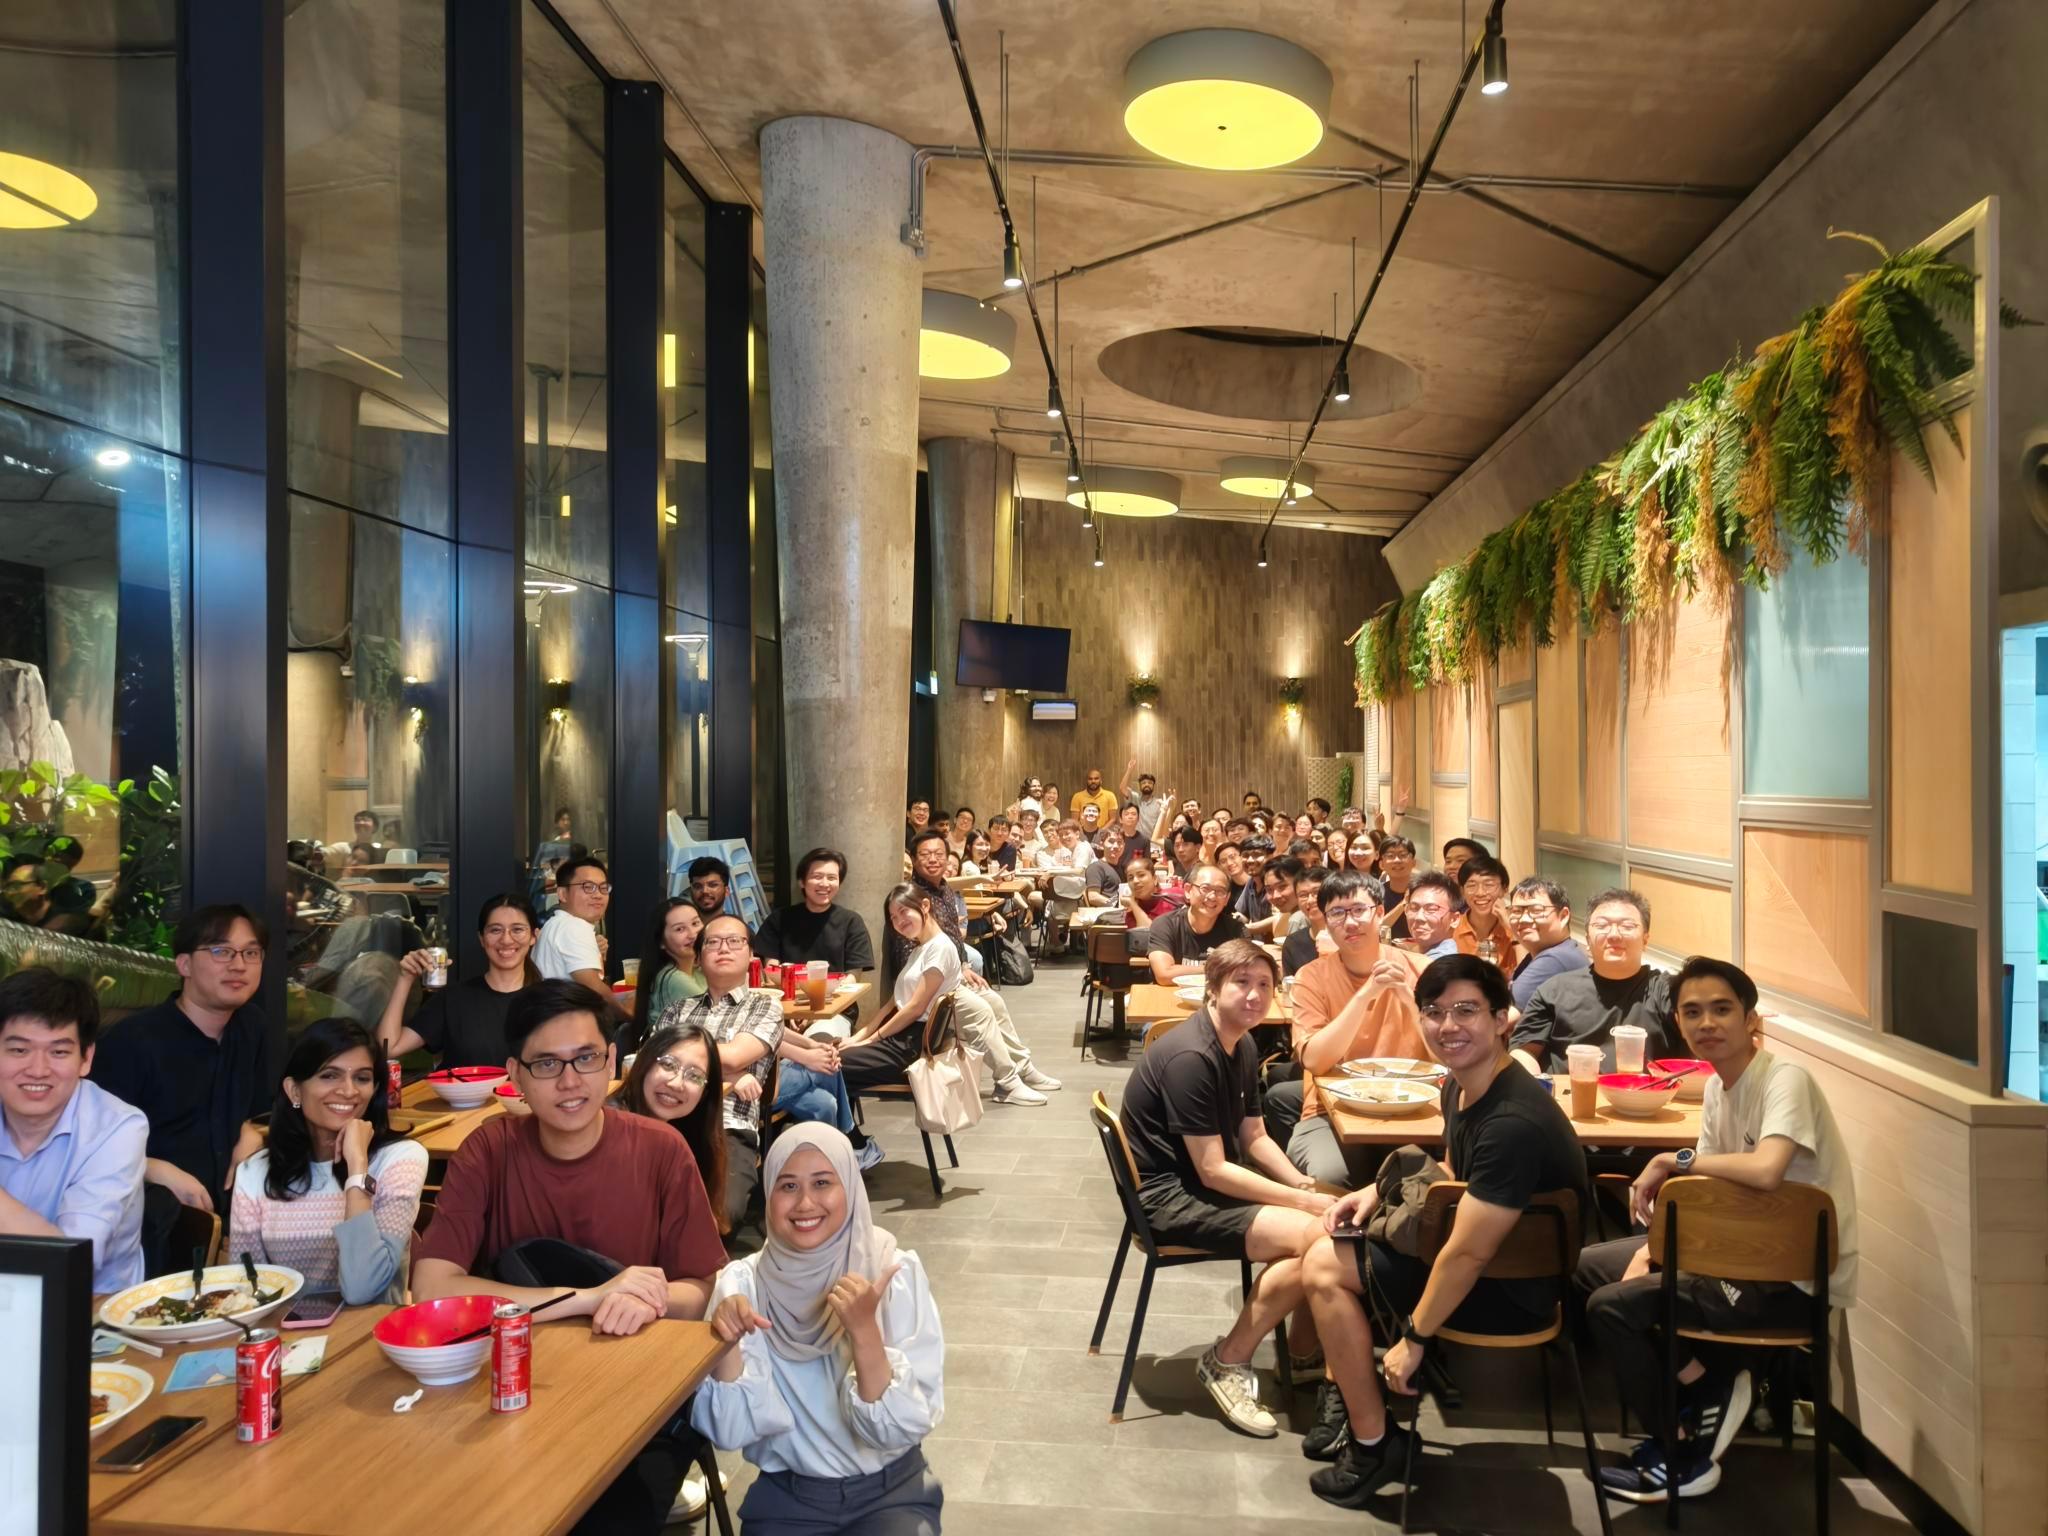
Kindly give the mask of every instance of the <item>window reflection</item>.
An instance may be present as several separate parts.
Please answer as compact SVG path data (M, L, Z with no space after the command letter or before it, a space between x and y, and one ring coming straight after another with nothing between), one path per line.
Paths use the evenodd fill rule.
M555 840L556 821L566 811L571 831L568 840L602 855L610 838L609 807L613 704L613 598L604 588L576 583L530 567L525 608L528 729L535 756L529 783L528 825L534 829L536 894L543 906L553 904L552 874L540 868L547 858L539 844Z

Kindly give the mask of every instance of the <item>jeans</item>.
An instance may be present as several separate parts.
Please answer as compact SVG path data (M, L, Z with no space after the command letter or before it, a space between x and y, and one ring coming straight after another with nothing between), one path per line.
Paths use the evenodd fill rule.
M822 1073L786 1059L779 1063L779 1085L773 1111L788 1113L795 1121L823 1123L848 1134L853 1130L854 1122L850 1099L843 1077L836 1073Z

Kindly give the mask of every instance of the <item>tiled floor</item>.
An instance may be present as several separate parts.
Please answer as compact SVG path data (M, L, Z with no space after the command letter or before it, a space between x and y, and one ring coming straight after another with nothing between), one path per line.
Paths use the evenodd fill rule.
M956 1140L962 1167L945 1171L945 1196L934 1200L907 1107L877 1106L867 1118L890 1155L868 1178L878 1217L929 1270L947 1338L946 1420L925 1447L946 1488L945 1527L956 1536L1056 1533L1060 1536L1184 1536L1191 1518L1226 1517L1235 1536L1299 1531L1303 1525L1395 1530L1397 1495L1365 1515L1324 1504L1309 1491L1298 1431L1262 1442L1229 1431L1195 1380L1195 1360L1232 1317L1238 1297L1234 1264L1172 1270L1156 1279L1124 1422L1107 1420L1142 1263L1129 1260L1101 1356L1086 1351L1122 1220L1086 1107L1098 1087L1116 1103L1129 1070L1113 1044L1078 1060L1079 966L1042 967L1036 983L1004 994L1039 1063L1066 1084L1044 1109L990 1105L982 1124ZM1410 1514L1414 1530L1507 1533L1598 1532L1567 1388L1558 1381L1557 1448L1546 1448L1535 1360L1465 1353L1452 1360L1468 1405L1447 1425L1432 1404L1423 1415L1429 1450ZM1809 1441L1786 1454L1772 1441L1744 1442L1729 1454L1721 1489L1683 1508L1686 1531L1763 1536L1811 1532ZM1831 1511L1837 1536L1893 1536L1910 1526L1873 1488L1838 1458ZM1587 1360L1588 1388L1603 1450L1619 1448L1611 1386L1599 1362ZM1663 1509L1610 1505L1617 1532L1662 1530ZM725 1455L735 1508L752 1471ZM1306 1428L1314 1399L1305 1389L1293 1400L1296 1421ZM1270 1407L1280 1392L1268 1371L1261 1392Z

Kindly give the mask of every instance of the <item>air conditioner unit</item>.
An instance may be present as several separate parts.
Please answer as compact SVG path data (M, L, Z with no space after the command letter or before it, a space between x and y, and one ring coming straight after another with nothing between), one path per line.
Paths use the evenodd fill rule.
M1047 721L1073 723L1077 718L1076 704L1071 700L1042 700L1031 703L1030 717L1033 722Z

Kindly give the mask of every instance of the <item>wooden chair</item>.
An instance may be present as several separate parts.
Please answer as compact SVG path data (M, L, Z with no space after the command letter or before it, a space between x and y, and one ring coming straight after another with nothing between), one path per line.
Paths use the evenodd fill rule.
M1447 1343L1482 1349L1539 1351L1547 1443L1555 1444L1547 1351L1555 1345L1566 1362L1579 1412L1588 1474L1593 1483L1602 1536L1612 1536L1576 1348L1566 1323L1563 1296L1577 1265L1581 1246L1581 1216L1575 1192L1563 1190L1537 1194L1484 1270L1482 1278L1500 1280L1555 1280L1560 1298L1548 1323L1532 1331L1509 1335L1470 1332L1449 1327L1441 1327L1436 1336ZM1419 1239L1419 1256L1424 1264L1433 1266L1449 1238L1457 1203L1467 1190L1464 1182L1446 1180L1430 1186L1426 1194ZM1414 1397L1411 1418L1412 1436L1403 1475L1401 1530L1408 1531L1408 1501L1414 1486L1414 1458L1419 1442L1419 1395Z
M1081 985L1085 1002L1081 1049L1084 1059L1090 1043L1100 1036L1123 1035L1125 1001L1139 973L1131 953L1128 928L1093 924L1087 932L1088 965ZM1101 1012L1106 1001L1111 1010L1112 1022L1106 1029L1100 1024Z
M1789 1182L1772 1191L1757 1190L1722 1179L1694 1175L1667 1179L1659 1190L1650 1228L1649 1251L1661 1266L1665 1348L1665 1421L1674 1425L1681 1338L1753 1349L1808 1350L1813 1369L1815 1529L1825 1536L1829 1525L1829 1420L1830 1416L1829 1277L1839 1256L1838 1218L1830 1195L1815 1186ZM1677 1315L1677 1277L1681 1271L1725 1279L1812 1285L1809 1319L1805 1326L1730 1332L1672 1326ZM1666 1499L1668 1528L1677 1530L1679 1498ZM1673 1464L1675 1445L1664 1444L1667 1467ZM1790 1400L1782 1416L1789 1432Z
M195 1250L203 1251L203 1264L210 1266L221 1261L222 1222L218 1214L181 1204L166 1241L167 1254L178 1257L180 1266L190 1266Z
M1159 1269L1204 1262L1228 1261L1229 1256L1196 1248L1158 1243L1137 1196L1138 1172L1117 1114L1098 1089L1091 1100L1090 1117L1099 1135L1126 1219L1089 1347L1090 1355L1099 1354L1127 1254L1134 1238L1145 1255L1145 1266L1109 1422L1121 1422L1154 1278ZM1274 1329L1277 1367L1284 1392L1293 1391L1284 1321ZM1243 1293L1248 1297L1253 1283L1251 1261L1243 1257L1240 1262Z
M950 993L940 999L925 1022L922 1048L926 1055L933 1055L951 1047L955 1034L954 1021L955 999ZM860 1097L873 1097L909 1099L912 1094L907 1080L866 1086L859 1090ZM943 1189L930 1134L918 1126L934 1195L943 1198ZM950 1134L942 1135L951 1167L959 1168L957 1154ZM856 1100L856 1116L859 1117L859 1104Z
M1153 1021L1146 1026L1143 1037L1143 1045L1148 1048L1152 1045L1154 1041L1186 1021L1186 1018L1166 1018Z

